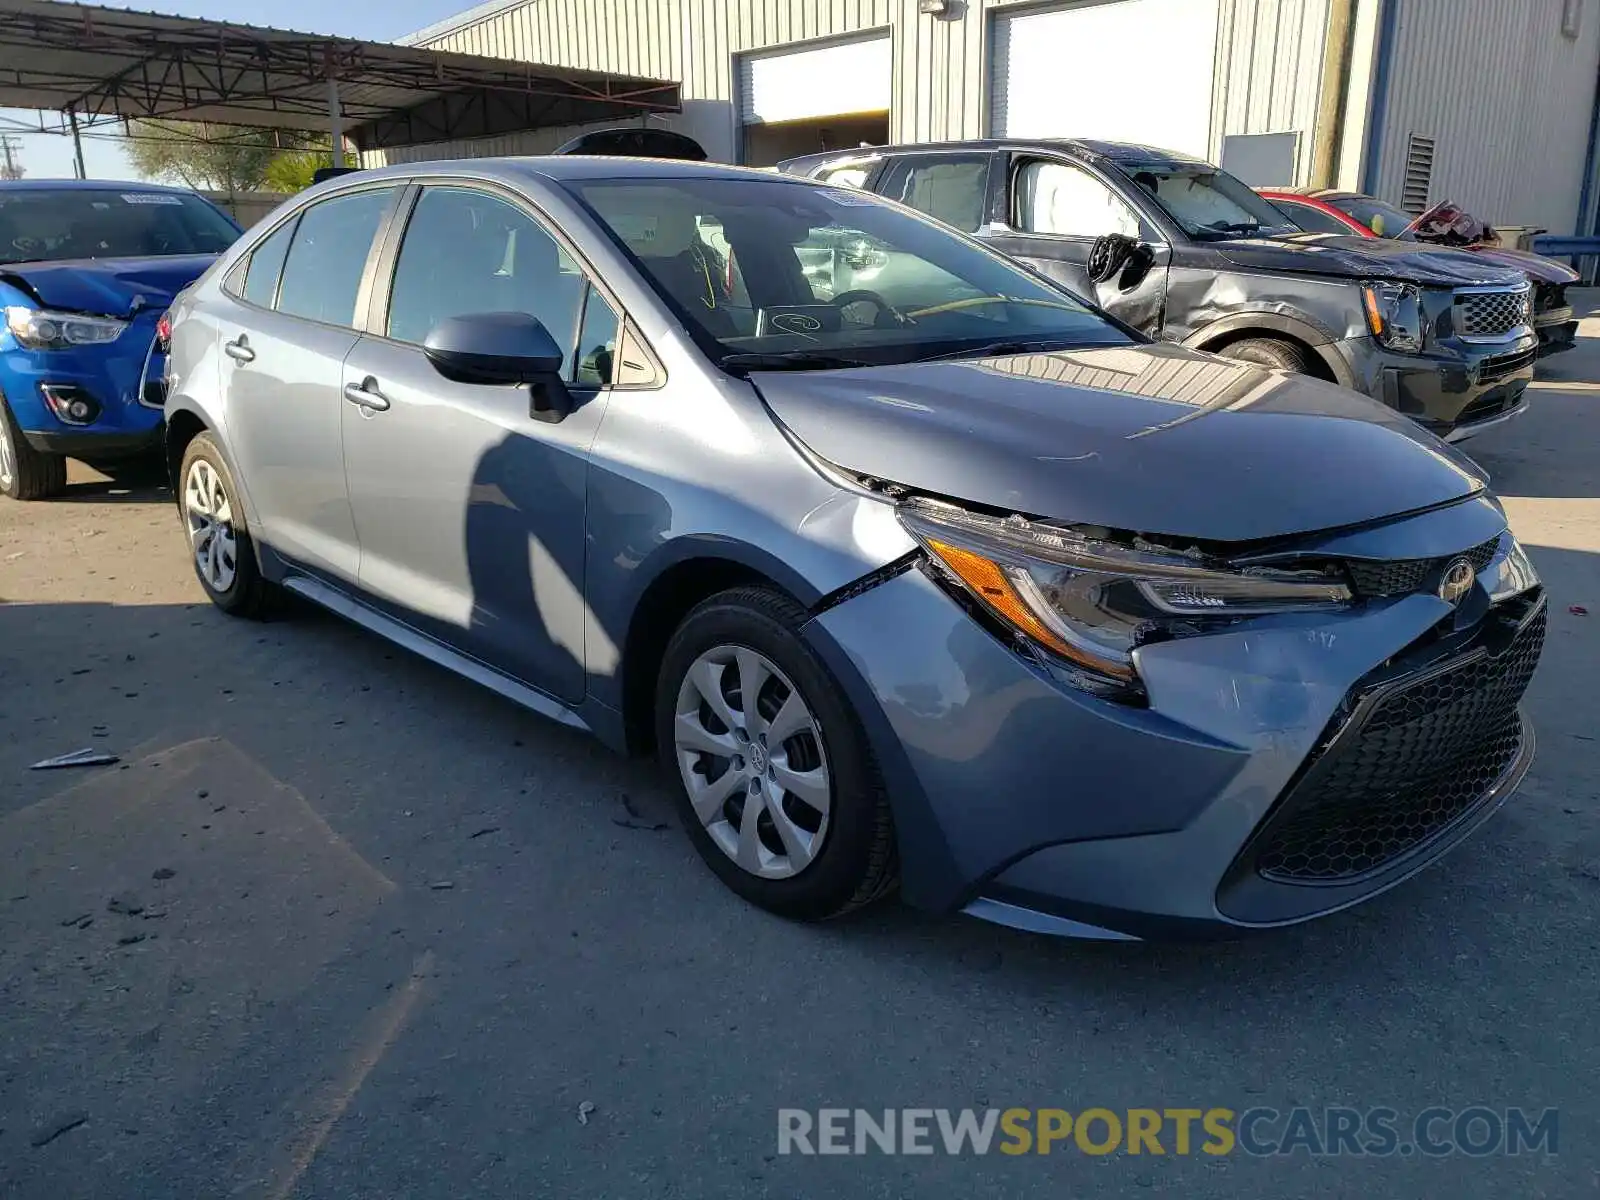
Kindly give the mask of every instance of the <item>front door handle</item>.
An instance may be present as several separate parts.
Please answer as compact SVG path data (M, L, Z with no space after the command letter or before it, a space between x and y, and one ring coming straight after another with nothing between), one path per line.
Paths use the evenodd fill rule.
M256 353L250 348L246 336L242 334L235 340L224 343L225 353L236 361L242 363L249 363L254 361Z
M377 380L369 375L360 383L347 383L343 389L343 395L346 400L363 408L375 411L387 411L390 407L390 401L380 392Z

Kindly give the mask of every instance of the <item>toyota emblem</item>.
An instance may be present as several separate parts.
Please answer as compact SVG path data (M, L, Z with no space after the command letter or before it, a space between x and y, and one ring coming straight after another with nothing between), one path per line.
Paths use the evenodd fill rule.
M1453 559L1445 568L1438 589L1438 596L1447 603L1454 605L1460 601L1472 587L1476 577L1476 572L1468 559L1464 558Z

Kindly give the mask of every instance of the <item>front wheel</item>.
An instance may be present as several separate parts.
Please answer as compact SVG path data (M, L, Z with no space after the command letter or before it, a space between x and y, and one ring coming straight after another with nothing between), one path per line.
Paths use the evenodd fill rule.
M1247 338L1230 344L1217 351L1220 356L1235 361L1249 363L1296 374L1306 374L1309 370L1308 352L1299 344L1276 338Z
M25 439L4 399L0 397L0 493L12 499L24 501L40 500L58 495L65 489L67 477L65 456L37 451Z
M806 613L789 599L765 588L740 588L711 597L688 616L669 642L658 683L656 702L657 742L663 762L679 781L682 819L699 854L726 885L749 901L783 916L814 920L840 915L886 895L897 881L898 865L887 797L860 726L825 667L797 635Z
M188 537L196 576L212 602L225 612L242 617L259 617L267 614L276 590L262 577L236 488L221 452L209 434L202 433L190 440L180 466L178 503Z

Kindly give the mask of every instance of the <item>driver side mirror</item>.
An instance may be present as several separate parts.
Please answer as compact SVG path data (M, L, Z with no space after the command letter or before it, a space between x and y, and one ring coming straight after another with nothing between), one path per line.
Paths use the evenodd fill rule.
M558 422L573 412L573 401L561 374L564 353L541 322L530 314L518 312L471 313L447 318L431 329L423 343L423 352L439 375L459 383L491 385L528 385L532 393L530 416L541 421Z
M1136 285L1149 270L1154 261L1154 253L1149 246L1125 235L1112 233L1100 236L1092 243L1086 269L1091 282L1098 285L1119 277L1119 286L1125 289Z

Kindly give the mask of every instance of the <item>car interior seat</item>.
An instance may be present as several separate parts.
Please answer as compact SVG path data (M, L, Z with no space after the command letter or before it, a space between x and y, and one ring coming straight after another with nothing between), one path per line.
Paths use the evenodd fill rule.
M677 304L693 313L717 337L735 336L748 330L740 329L726 301L723 258L706 245L699 233L697 214L684 196L664 188L643 187L635 189L612 188L598 206L649 274Z

